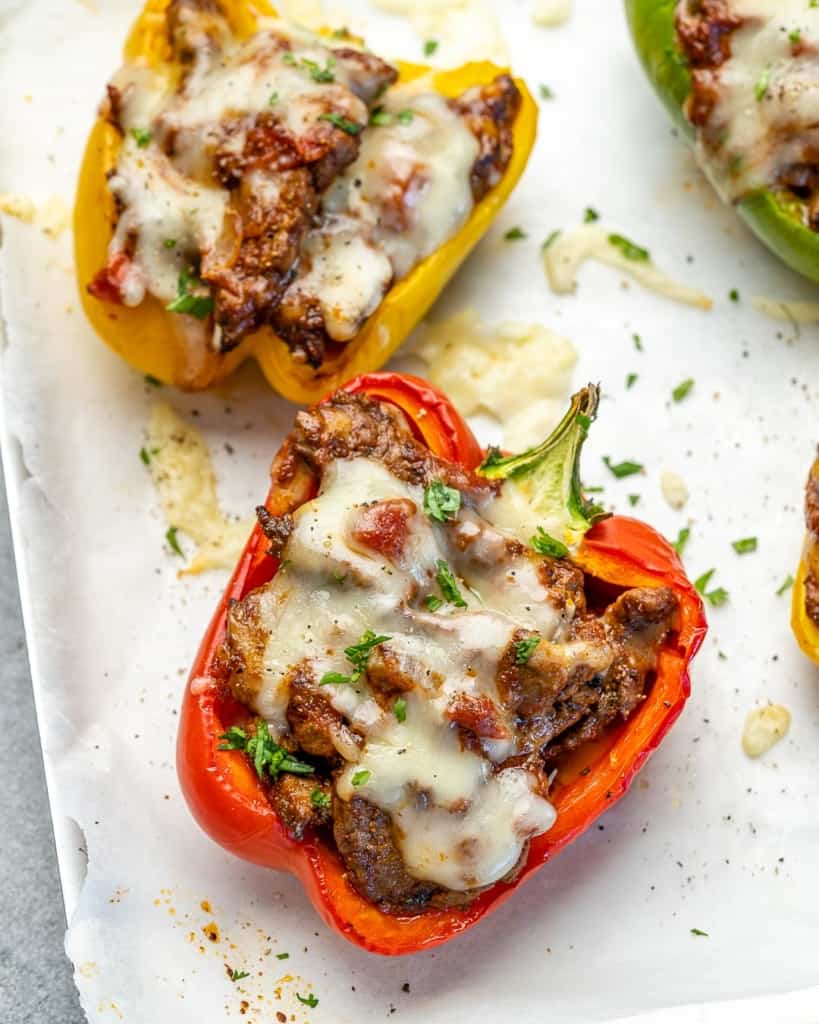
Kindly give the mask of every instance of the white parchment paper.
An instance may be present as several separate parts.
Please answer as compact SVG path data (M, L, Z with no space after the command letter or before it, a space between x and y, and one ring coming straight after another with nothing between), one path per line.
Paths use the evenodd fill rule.
M184 808L173 766L177 712L185 675L225 579L216 574L179 580L153 490L138 454L154 390L95 339L78 309L68 233L55 243L33 226L3 221L2 265L4 454L39 718L70 922L67 945L89 1021L164 1022L307 1020L340 1024L395 1017L405 1021L600 1021L657 1011L656 1021L816 1021L819 978L819 671L799 654L788 628L788 598L775 592L799 558L803 483L819 431L819 330L774 323L751 310L752 295L815 298L815 291L773 261L706 186L637 69L618 2L579 0L570 24L550 31L532 26L528 4L508 1L497 6L517 68L533 85L548 84L556 98L542 103L539 142L522 184L434 315L474 306L486 320L540 320L572 338L581 352L577 380L599 379L607 395L586 456L585 480L605 486L605 502L627 512L627 494L640 493L638 512L671 537L692 520L686 561L693 576L713 567L731 602L711 612L711 634L694 667L694 694L682 719L626 799L480 927L438 951L391 962L356 950L322 926L293 880L231 859L199 832ZM71 200L82 141L138 3L23 0L0 5L0 190ZM190 398L163 388L162 397L195 419L212 444L224 507L243 516L266 493L266 466L293 412L249 369L219 393ZM586 205L650 250L662 267L713 295L716 308L705 314L626 286L614 270L589 265L575 297L557 298L548 292L537 250L550 230L579 223ZM794 715L790 736L759 762L746 760L739 743L745 712L767 699L788 705ZM379 52L419 57L420 43L402 20L366 14L372 44ZM684 512L672 512L659 495L662 469L681 473L692 493ZM645 463L646 475L616 482L601 463L603 455ZM690 398L671 403L671 389L687 376L697 381ZM758 553L739 558L729 542L754 534ZM741 999L741 1004L692 1010L688 1004ZM503 233L516 224L529 239L505 243ZM320 1000L313 1010L296 999L311 992ZM233 984L225 966L250 976Z

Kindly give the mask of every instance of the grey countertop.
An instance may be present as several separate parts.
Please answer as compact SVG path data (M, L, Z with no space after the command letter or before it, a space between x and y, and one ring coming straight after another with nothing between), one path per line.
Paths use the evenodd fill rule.
M65 921L26 652L4 489L0 480L0 676L4 696L0 704L0 780L0 820L3 824L0 842L0 904L3 926L0 932L0 1020L5 1024L82 1024L85 1020L72 979L70 966L63 949Z

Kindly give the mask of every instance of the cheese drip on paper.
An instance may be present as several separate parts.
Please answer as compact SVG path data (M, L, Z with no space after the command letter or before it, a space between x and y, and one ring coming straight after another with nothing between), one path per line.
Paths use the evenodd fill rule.
M503 68L510 65L509 50L493 8L484 0L373 0L375 6L386 12L406 16L423 41L433 41L437 44L434 53L424 56L424 61L443 67L456 67L472 61L488 60Z
M561 25L570 18L572 11L572 0L534 0L532 11L532 19L536 24L547 27L553 27Z
M577 360L577 352L570 341L539 324L507 322L491 327L483 323L473 310L465 310L425 328L412 349L426 364L426 375L449 396L464 416L487 413L502 423L504 446L512 450L523 450L542 440L559 421L571 390L572 372Z
M1 193L0 198L0 211L24 223L38 225L45 234L54 239L58 238L67 228L70 222L70 210L62 198L55 196L50 197L38 206L29 196L17 193Z
M616 268L626 273L647 289L678 302L706 310L710 310L713 304L712 299L699 290L680 283L657 267L650 258L631 258L625 254L622 248L611 242L612 231L598 224L586 224L561 234L545 249L543 257L545 269L552 289L556 294L570 294L576 290L578 273L583 264L590 259Z
M196 574L212 569L233 568L251 532L253 521L228 519L221 511L209 449L201 433L182 419L170 406L160 402L152 408L148 429L147 453L150 460L148 466L164 513L170 526L188 535L197 545L195 553L181 574Z
M793 301L759 296L752 299L753 308L764 315L776 320L785 321L795 324L812 324L819 323L819 303L810 301Z

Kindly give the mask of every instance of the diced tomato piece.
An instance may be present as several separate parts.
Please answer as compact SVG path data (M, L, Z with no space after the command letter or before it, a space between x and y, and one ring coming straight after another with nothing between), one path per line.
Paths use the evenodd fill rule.
M380 501L363 508L360 512L352 529L352 537L360 544L383 555L392 561L396 561L401 557L408 535L408 523L417 510L415 504L409 499L400 498Z
M124 251L119 251L109 259L109 263L96 274L94 278L87 286L88 292L100 301L122 304L122 286L132 261Z
M482 694L457 693L451 700L446 711L447 718L461 727L479 737L494 739L508 738L509 732L501 718L497 707L488 695Z

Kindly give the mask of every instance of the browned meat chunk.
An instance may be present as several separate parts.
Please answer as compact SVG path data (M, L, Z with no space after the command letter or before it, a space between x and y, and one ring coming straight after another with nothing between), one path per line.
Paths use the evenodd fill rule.
M487 85L473 87L452 102L453 108L463 117L479 143L479 154L471 171L471 185L474 199L478 201L500 181L512 155L514 123L521 106L521 95L510 75L501 75Z
M399 659L387 644L383 644L373 650L367 662L367 682L374 691L377 698L382 697L388 700L398 694L412 690L415 685L412 675L406 671Z
M300 672L296 672L290 681L290 699L287 710L287 717L293 740L297 748L311 755L331 759L335 757L336 751L333 739L344 726L342 717L330 704L325 695L315 690L312 678Z
M805 509L807 530L812 534L815 543L819 545L819 458L812 468L807 484ZM819 579L813 570L809 570L805 580L805 606L808 617L819 627Z
M731 34L743 24L742 18L732 12L726 0L689 0L679 6L676 21L677 34L681 45L691 66L695 68L717 68L731 57Z
M284 773L276 778L271 784L268 791L271 802L279 818L294 839L301 840L307 828L328 825L331 820L331 789L328 782L316 778Z
M808 571L805 580L805 608L808 616L815 625L819 626L819 580L813 571Z
M257 519L266 538L271 542L267 552L271 557L280 558L284 547L294 528L294 521L292 515L286 514L275 516L270 513L265 506L257 506L256 511Z

